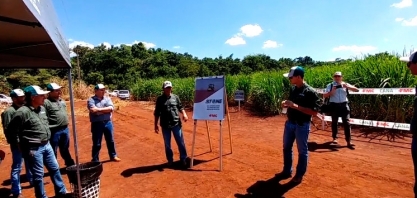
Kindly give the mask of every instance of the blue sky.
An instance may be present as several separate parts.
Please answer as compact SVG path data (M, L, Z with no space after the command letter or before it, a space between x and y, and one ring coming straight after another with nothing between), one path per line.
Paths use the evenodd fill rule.
M374 53L385 51L402 53L404 48L410 50L417 47L417 4L411 0L323 0L317 1L261 0L257 1L251 0L238 1L234 0L184 0L180 1L158 0L129 0L109 1L87 0L55 0L54 5L63 29L64 34L69 41L71 47L77 44L82 44L86 46L95 46L103 43L115 45L122 44L131 44L139 41L146 42L147 46L166 49L182 53L187 52L200 58L207 57L228 56L233 53L235 57L242 58L246 55L259 53L263 53L277 59L281 57L295 58L301 56L309 56L316 60L333 60L337 58L347 58L365 53Z

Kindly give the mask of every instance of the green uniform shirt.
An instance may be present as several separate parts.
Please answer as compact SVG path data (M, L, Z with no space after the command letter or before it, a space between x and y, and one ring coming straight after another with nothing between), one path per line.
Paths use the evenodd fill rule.
M17 135L15 131L7 131L7 127L12 119L13 116L17 110L17 109L21 108L13 104L13 105L4 110L1 115L3 130L6 137L6 139L9 144L13 143L13 134Z
M66 103L60 99L58 101L48 98L49 99L45 99L44 104L45 110L46 108L46 113L48 117L49 125L50 129L54 129L53 128L66 126L70 123L69 122L67 111Z
M299 88L295 86L291 87L290 94L288 100L289 100L298 105L302 107L309 108L315 111L318 111L320 107L321 100L316 91L311 87L308 84L304 83L305 84L301 87ZM312 117L312 116L304 113L298 110L290 108L288 108L287 113L288 120L298 123L310 122Z
M38 144L44 141L49 141L51 134L48 123L48 118L46 114L45 107L41 106L36 109L30 106L25 105L17 110L7 128L7 131L15 132L17 133L13 133L12 141L18 143L22 146L29 144Z
M180 100L178 96L174 94L169 95L171 96L167 96L164 94L160 96L157 99L154 112L154 116L159 117L160 117L160 126L163 128L171 128L178 125L181 125L181 119L180 121L179 111L183 111L183 107Z

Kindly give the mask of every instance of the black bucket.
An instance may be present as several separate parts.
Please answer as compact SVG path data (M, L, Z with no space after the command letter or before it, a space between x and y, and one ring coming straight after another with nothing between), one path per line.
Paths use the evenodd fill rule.
M80 179L81 183L82 186L87 185L92 182L98 180L103 170L103 167L101 162L86 162L88 163L79 164ZM68 178L70 183L71 183L78 186L77 173L77 165L73 165L66 168Z

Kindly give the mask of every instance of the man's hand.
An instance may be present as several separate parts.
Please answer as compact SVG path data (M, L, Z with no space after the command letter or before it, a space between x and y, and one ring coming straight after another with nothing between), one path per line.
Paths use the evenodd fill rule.
M286 101L285 99L283 102L282 100L281 107L283 108L287 108L287 107L286 103L285 105Z
M99 112L99 108L95 107L91 107L93 108L90 108L90 112L92 113L96 113Z
M155 133L158 134L159 134L159 128L156 124L155 129Z
M289 100L285 100L284 103L284 105L290 108L292 108L296 105L291 101Z
M183 117L184 122L187 122L188 118L187 114L184 114Z
M349 87L347 83L343 82L341 83L343 84L341 84L343 88L348 88Z

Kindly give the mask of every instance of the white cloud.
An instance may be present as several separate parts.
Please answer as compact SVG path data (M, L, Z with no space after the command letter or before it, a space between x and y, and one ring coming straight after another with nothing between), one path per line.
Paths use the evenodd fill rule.
M415 17L408 20L403 19L402 21L401 19L401 24L404 26L417 26L417 16L415 16Z
M401 2L392 4L391 7L401 8L410 7L412 6L412 0L402 0Z
M260 35L263 31L261 27L257 24L251 25L253 24L249 24L242 26L240 29L240 33L237 34L240 36L253 37Z
M123 43L124 45L131 46L134 44L138 44L138 43L142 42L145 47L145 48L149 49L150 48L154 48L157 46L153 43L146 42L142 41L139 41L135 40L134 42L130 43ZM116 44L115 46L119 46L123 44L118 43L120 44Z
M180 49L182 47L178 46L175 46L172 48L176 49Z
M225 43L231 45L231 46L242 45L246 44L246 41L240 36L236 35L226 41Z
M283 44L278 44L276 41L268 40L263 43L263 47L261 47L265 49L270 48L275 48L283 46Z
M395 20L396 22L400 22L404 20L404 18L396 18Z
M142 42L147 49L151 48L155 48L156 46L156 44L142 41L136 41L136 39L133 43L133 44L137 44L141 42Z
M91 48L91 49L95 47L94 46L93 44L82 41L75 41L71 40L69 44L69 48L72 49L78 45L81 46Z
M225 43L230 45L233 46L238 45L242 45L246 44L246 41L242 38L245 37L254 37L260 35L263 31L263 29L257 24L248 24L241 27L239 32L232 37L227 40L226 41Z
M343 46L339 46L332 49L332 51L336 52L343 51L349 51L355 54L368 53L376 50L377 48L373 46L358 46L354 45L348 46L341 45Z

